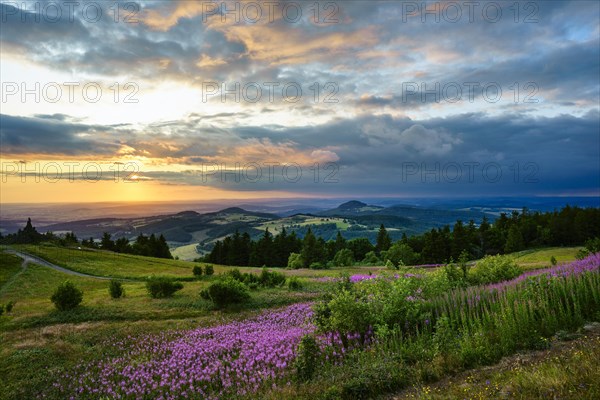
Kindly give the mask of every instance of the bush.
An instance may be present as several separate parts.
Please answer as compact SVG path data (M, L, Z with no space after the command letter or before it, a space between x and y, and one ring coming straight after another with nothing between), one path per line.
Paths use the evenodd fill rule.
M588 257L590 254L588 250L584 248L585 249L580 249L577 253L575 257L577 258L575 259L581 260Z
M117 280L114 279L110 281L109 286L109 293L111 297L111 298L116 299L122 297L124 294L124 290L123 290L121 282Z
M287 267L291 269L299 269L303 267L303 260L301 254L297 253L290 253L288 260L288 264Z
M487 256L478 262L475 267L470 270L468 274L468 280L474 284L484 284L495 283L508 280L515 278L521 274L522 270L511 257L496 255L498 256Z
M270 287L282 286L285 282L286 278L284 274L273 271L269 271L264 266L260 275L249 273L242 273L238 268L227 271L223 276L227 278L228 277L243 283L253 289L259 288L257 286Z
M51 297L51 300L59 311L64 311L73 309L80 304L83 298L83 293L80 289L76 288L74 284L70 281L66 281L59 285Z
M557 258L556 260L555 256L553 256L550 258L550 262L552 266L558 265L557 264Z
M5 311L8 313L10 313L12 310L14 306L15 302L14 301L10 301L6 304L5 309Z
M368 265L378 265L380 262L380 260L375 252L376 251L370 251L366 253L365 257L362 262L363 264Z
M328 267L328 265L321 262L314 262L310 264L309 268L312 269L327 269Z
M152 277L147 281L146 286L147 290L149 294L152 298L166 298L171 297L177 291L182 289L184 285L179 282L175 282L169 278L161 277Z
M396 266L401 265L413 265L417 262L419 255L413 251L413 249L409 245L402 243L398 242L391 246L390 249L385 252L386 253L382 252L382 259L389 260Z
M194 266L192 271L194 276L198 277L202 276L202 267L200 266Z
M242 303L250 298L249 292L245 284L229 276L210 285L204 293L201 293L201 297L211 300L218 307L223 307L230 304Z
M285 284L286 279L285 274L273 271L269 271L265 268L263 268L260 275L259 280L260 284L265 287L272 287L281 286Z
M4 312L4 306L0 304L0 317Z
M296 277L291 277L288 281L288 288L291 290L301 290L303 287L304 286L302 282Z
M207 264L204 269L204 273L206 276L210 276L214 274L214 269L212 265L211 264Z
M600 252L600 238L596 237L597 238L590 239L586 241L584 245L587 250L591 253L595 253Z
M354 260L353 252L349 249L340 249L335 255L333 260L333 264L337 267L345 267L350 266L353 264Z
M295 362L297 376L300 381L307 381L311 379L319 366L321 355L318 343L312 335L304 335L299 344L297 350L297 356Z

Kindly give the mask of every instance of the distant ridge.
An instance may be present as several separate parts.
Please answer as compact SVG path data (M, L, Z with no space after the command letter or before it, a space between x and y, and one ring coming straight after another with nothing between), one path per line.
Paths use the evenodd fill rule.
M353 209L357 208L366 207L367 205L368 204L359 201L353 200L342 204L338 206L338 209L343 210Z

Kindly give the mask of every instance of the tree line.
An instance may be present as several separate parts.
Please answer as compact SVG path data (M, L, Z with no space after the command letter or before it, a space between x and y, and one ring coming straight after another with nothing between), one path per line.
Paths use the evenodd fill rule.
M49 242L64 246L74 246L81 245L89 248L93 248L111 251L152 257L173 259L166 240L162 234L158 237L154 234L147 236L140 234L132 244L128 239L123 237L116 240L113 240L110 234L105 232L99 244L92 238L79 240L74 232L68 232L62 237L58 236L51 232L43 234L39 233L32 223L29 217L26 226L15 233L4 236L0 235L0 243L5 244L38 244L44 242Z
M447 225L421 234L408 237L404 234L400 240L393 243L384 225L381 225L374 245L366 238L346 240L338 230L335 240L326 241L315 235L310 227L302 239L294 232L288 233L284 228L274 236L267 228L262 236L254 241L248 233L236 232L215 244L211 252L202 259L207 262L225 265L263 267L322 268L334 266L346 266L358 262L369 265L379 265L390 263L394 265L439 264L464 257L475 259L488 255L510 253L530 248L545 246L565 246L582 245L587 240L600 236L600 208L567 207L551 212L532 212L527 209L509 214L503 213L492 223L486 218L478 225L472 220L467 223L458 220L453 226ZM111 251L163 258L172 258L168 245L163 235L139 235L132 243L126 238L113 239L109 233L104 233L99 244L92 238L80 242L72 231L60 238L51 232L44 234L39 233L28 218L27 225L16 233L0 237L0 244L33 244L47 241L65 245L79 245Z
M467 223L458 220L452 227L448 225L409 237L404 234L401 240L393 243L384 225L380 226L375 245L365 238L347 240L338 232L336 239L328 241L314 235L310 227L302 239L293 232L289 234L284 228L275 236L267 229L259 239L253 241L248 233L237 232L216 243L211 252L204 257L205 261L224 265L305 268L320 268L350 265L356 262L374 265L389 263L394 265L435 264L458 260L461 256L476 259L487 255L504 254L542 246L566 246L581 245L587 240L600 236L600 209L566 206L556 212L532 212L525 208L521 212L503 213L492 223L485 216L479 226L472 220Z

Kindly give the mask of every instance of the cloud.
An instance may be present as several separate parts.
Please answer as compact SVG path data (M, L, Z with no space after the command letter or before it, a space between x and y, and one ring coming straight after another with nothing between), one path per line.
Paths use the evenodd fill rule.
M69 156L79 159L100 157L141 161L149 168L143 174L158 181L162 172L171 174L184 184L203 184L192 174L182 172L187 168L195 170L205 165L225 165L227 169L256 164L266 168L265 163L296 163L306 169L314 165L337 164L339 183L328 189L336 192L405 189L445 192L455 187L453 182L444 182L431 186L432 182L420 182L420 175L415 175L416 182L403 182L404 168L409 164L440 172L447 165L460 165L466 175L466 164L475 165L478 180L463 189L475 193L485 191L513 191L594 190L600 178L598 150L600 146L598 111L591 111L583 116L562 115L554 117L534 117L518 114L489 116L483 113L459 114L448 117L416 120L385 115L356 117L314 126L294 127L232 127L228 129L209 129L196 115L180 122L145 127L138 129L92 126L70 121L68 117L57 119L26 118L2 115L2 130L3 156L12 155L28 159L28 155ZM482 178L485 165L502 168L502 181L491 184ZM315 189L308 181L290 188L298 191ZM268 189L284 190L270 181ZM523 182L527 176L535 176L536 182ZM228 188L235 188L236 182L228 182Z
M35 118L19 117L0 114L0 134L3 155L23 155L27 154L81 156L90 154L107 156L112 155L120 148L120 142L116 133L112 127L88 125L68 122L69 118L63 115L46 118Z

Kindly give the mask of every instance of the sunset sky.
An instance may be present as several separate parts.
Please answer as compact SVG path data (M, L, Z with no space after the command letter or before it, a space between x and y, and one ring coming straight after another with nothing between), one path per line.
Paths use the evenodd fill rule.
M0 69L2 86L0 124L2 176L1 203L232 199L291 197L389 197L463 195L600 195L600 3L595 1L479 2L424 2L378 1L280 1L260 2L145 1L133 2L1 2Z

